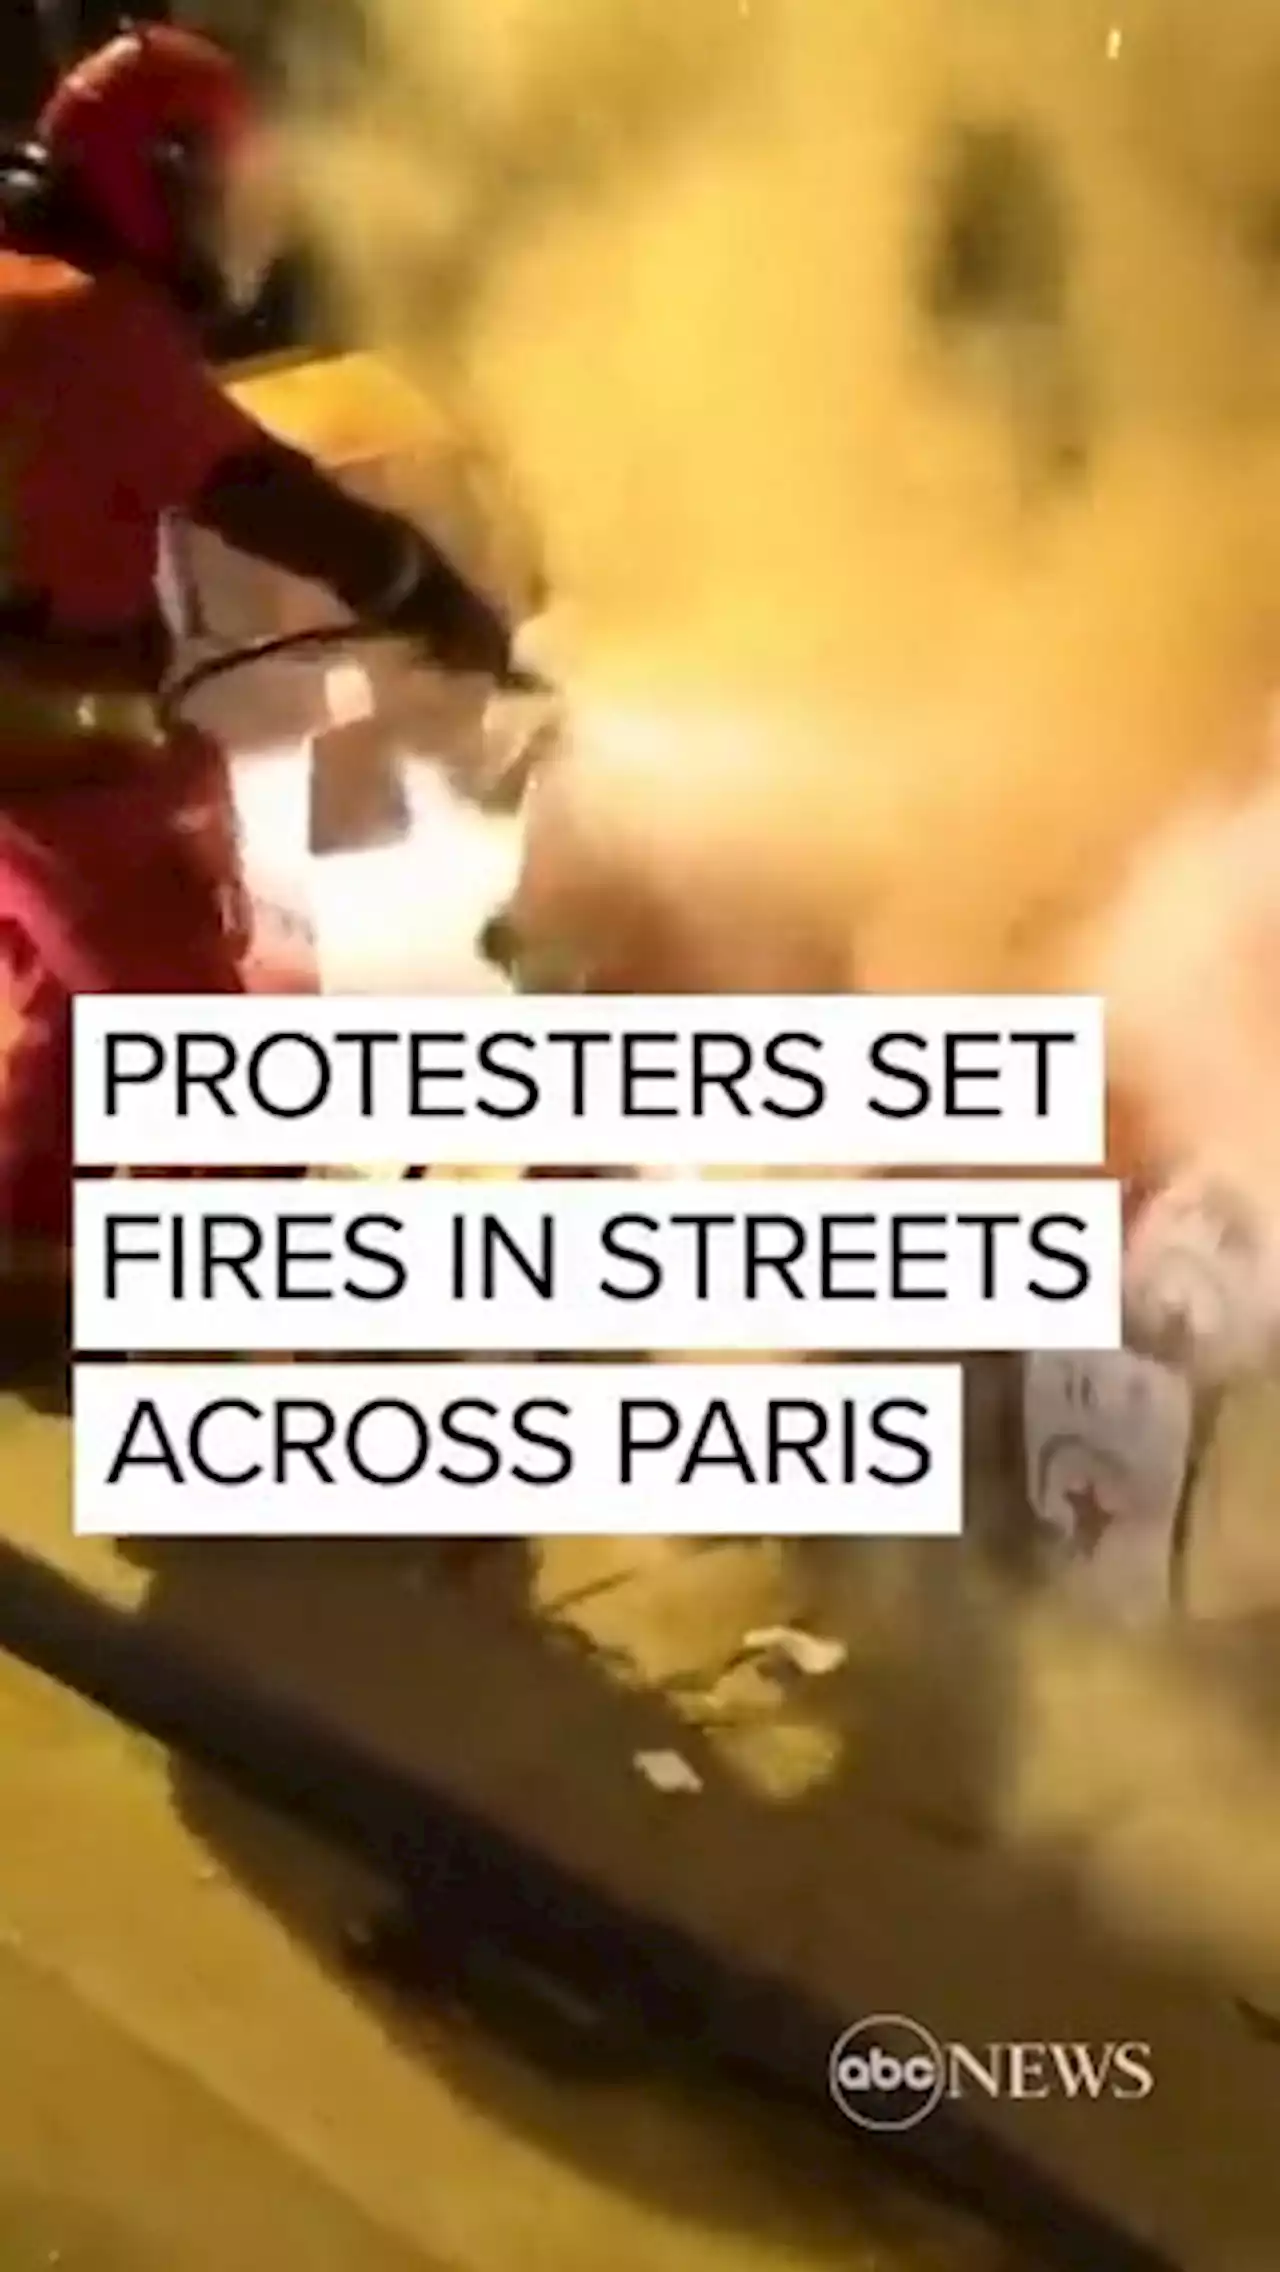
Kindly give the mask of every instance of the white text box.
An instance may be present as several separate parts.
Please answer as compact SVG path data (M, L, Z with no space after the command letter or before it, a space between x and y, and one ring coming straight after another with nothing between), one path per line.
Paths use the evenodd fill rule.
M962 1377L959 1367L844 1366L230 1365L77 1366L74 1376L74 1517L77 1534L115 1537L701 1535L957 1536L962 1522Z
M673 1350L867 1352L1117 1348L1121 1337L1122 1224L1120 1187L1097 1179L679 1180L396 1181L388 1184L147 1178L79 1183L75 1212L74 1341L81 1352L473 1353Z
M75 1004L75 1140L79 1166L357 1166L397 1159L424 1164L791 1168L860 1167L1098 1167L1104 1159L1103 1021L1099 1002L1080 997L558 998L379 1000L81 996Z

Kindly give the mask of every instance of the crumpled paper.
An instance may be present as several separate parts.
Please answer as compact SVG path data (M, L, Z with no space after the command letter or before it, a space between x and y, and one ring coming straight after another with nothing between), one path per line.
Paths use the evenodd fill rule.
M1220 1386L1246 1373L1264 1370L1280 1352L1280 1244L1255 1210L1224 1185L1190 1178L1172 1184L1153 1198L1134 1222L1125 1256L1126 1337L1133 1346L1177 1366L1202 1386Z
M1156 1193L1131 1221L1124 1272L1126 1347L1120 1351L1031 1353L1024 1364L1026 1486L1047 1573L1053 1583L1111 1617L1131 1624L1160 1619L1177 1599L1179 1563L1193 1506L1194 1467L1212 1402L1230 1382L1268 1367L1280 1348L1280 1248L1247 1202L1221 1184L1188 1175Z

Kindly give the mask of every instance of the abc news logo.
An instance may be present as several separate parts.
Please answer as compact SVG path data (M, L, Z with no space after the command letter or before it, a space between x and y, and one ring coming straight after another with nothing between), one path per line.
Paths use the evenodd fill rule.
M883 2133L908 2129L929 2117L944 2101L976 2096L992 2101L1034 2102L1057 2098L1135 2102L1147 2099L1155 2088L1150 2045L1138 2042L1007 2041L974 2047L942 2042L921 2024L900 2014L869 2017L846 2030L834 2046L829 2063L830 2088L838 2109L862 2128Z

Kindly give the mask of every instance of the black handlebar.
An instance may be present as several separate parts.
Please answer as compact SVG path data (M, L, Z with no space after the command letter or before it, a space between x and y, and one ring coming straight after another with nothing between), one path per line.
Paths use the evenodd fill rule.
M159 703L161 724L167 731L177 724L184 706L198 690L219 678L283 657L373 643L406 643L404 633L378 627L352 624L327 624L290 632L263 636L203 658L169 680L161 692ZM555 692L550 683L537 673L514 666L496 683L496 691L547 697Z

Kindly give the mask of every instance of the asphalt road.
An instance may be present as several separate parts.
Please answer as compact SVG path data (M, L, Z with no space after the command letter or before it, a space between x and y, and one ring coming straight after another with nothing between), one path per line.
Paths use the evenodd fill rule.
M22 2272L464 2272L774 2272L1009 2272L992 2246L893 2196L843 2148L768 2112L663 2086L591 2086L537 2075L439 2012L370 1998L335 1961L343 1924L362 1914L377 1889L282 1825L243 1809L242 1842L261 1865L257 1888L224 1871L174 1806L166 1757L41 1679L0 1657L0 2032L7 2074L0 2106L0 2265ZM288 1926L260 1888L290 1886Z

